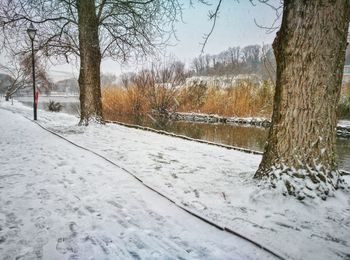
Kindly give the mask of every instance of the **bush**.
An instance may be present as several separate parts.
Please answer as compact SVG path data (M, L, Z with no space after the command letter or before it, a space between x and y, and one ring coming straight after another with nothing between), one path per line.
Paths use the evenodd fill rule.
M48 104L48 110L52 112L60 112L63 106L58 102L56 102L52 100L50 100Z

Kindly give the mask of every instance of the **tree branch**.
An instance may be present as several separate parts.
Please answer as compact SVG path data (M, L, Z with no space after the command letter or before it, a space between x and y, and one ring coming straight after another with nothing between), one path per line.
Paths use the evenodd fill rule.
M204 50L209 38L212 34L214 30L216 23L217 18L219 13L220 7L222 3L222 0L219 0L219 1L214 12L213 13L209 12L209 20L213 20L212 26L210 32L204 36L204 43L202 45L201 54L205 53L204 52Z

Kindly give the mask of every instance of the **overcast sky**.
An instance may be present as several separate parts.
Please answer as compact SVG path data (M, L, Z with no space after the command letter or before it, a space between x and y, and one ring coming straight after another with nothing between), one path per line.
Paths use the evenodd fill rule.
M255 6L251 4L249 0L223 0L216 26L205 48L205 53L216 54L230 47L237 46L244 46L254 44L272 43L276 33L267 33L265 29L260 29L254 22L254 18L260 25L267 26L271 25L276 16L274 11L266 5L257 2ZM177 40L173 39L170 43L175 46L170 46L165 50L168 55L183 61L187 64L190 64L191 60L200 54L204 34L209 32L212 24L208 19L208 12L215 9L217 0L211 0L207 2L214 3L210 6L197 3L192 7L189 4L190 0L183 0L183 22L179 22L176 27ZM122 64L109 60L102 61L102 73L112 73L118 75L124 72L139 70L143 65L136 66L135 64ZM55 81L65 78L71 77L73 74L77 75L77 67L75 63L71 65L62 65L51 68L50 74Z

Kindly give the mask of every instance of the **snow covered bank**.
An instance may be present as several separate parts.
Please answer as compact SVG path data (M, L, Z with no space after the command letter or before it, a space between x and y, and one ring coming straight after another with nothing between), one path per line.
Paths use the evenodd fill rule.
M170 117L174 120L191 121L197 122L216 123L227 123L246 124L264 127L268 127L270 126L270 122L269 120L265 118L255 117L249 117L245 118L239 117L227 117L221 116L214 114L194 113L190 112L189 113L181 112L176 112L170 115Z
M129 170L151 186L174 200L221 225L234 229L260 242L287 257L298 259L345 259L350 257L350 195L341 191L337 191L334 198L330 198L326 202L306 200L302 203L292 198L280 196L273 191L267 191L257 187L259 183L253 180L252 177L261 159L261 155L254 155L179 139L116 125L92 125L88 127L77 127L78 119L68 115L51 113L40 111L39 116L39 122L54 131L59 133L72 141L95 151ZM18 104L12 106L1 103L6 108L31 117L33 111Z
M88 152L82 150L46 132L33 123L19 115L0 109L0 130L2 134L0 141L0 254L2 259L159 259L253 259L272 258L268 254L247 242L210 226L179 209L155 193L148 190L120 169Z

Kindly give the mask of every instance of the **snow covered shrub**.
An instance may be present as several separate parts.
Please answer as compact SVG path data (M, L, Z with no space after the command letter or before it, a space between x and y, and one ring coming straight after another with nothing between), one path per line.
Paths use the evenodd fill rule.
M60 112L63 106L58 102L56 102L52 100L50 100L48 104L48 110L52 112Z

